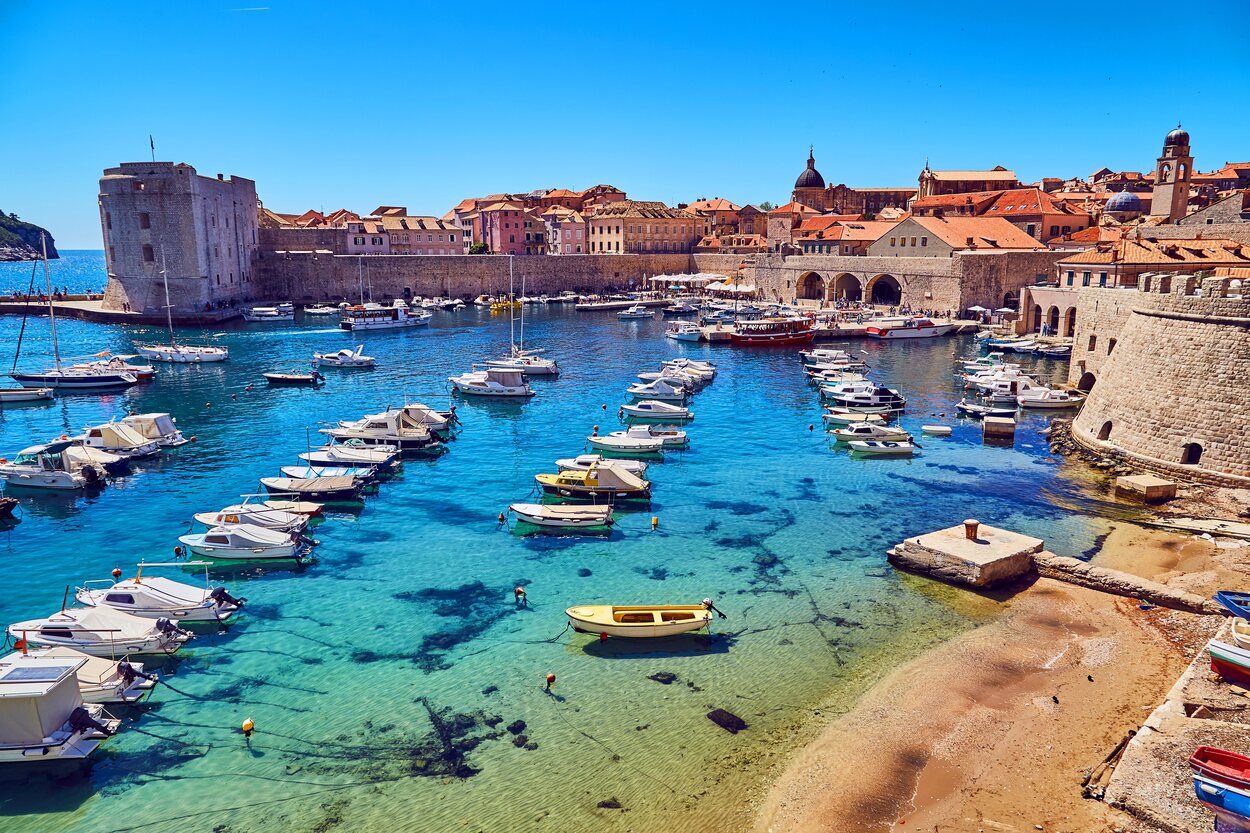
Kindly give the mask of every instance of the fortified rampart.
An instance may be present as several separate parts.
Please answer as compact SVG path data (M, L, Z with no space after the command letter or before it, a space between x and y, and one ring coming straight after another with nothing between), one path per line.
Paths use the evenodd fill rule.
M1083 289L1078 307L1078 332L1071 371L1083 387L1090 388L1088 400L1072 424L1072 437L1095 452L1124 458L1140 467L1203 482L1250 486L1250 433L1245 430L1250 410L1250 296L1243 295L1239 278L1157 274L1144 277L1137 289Z

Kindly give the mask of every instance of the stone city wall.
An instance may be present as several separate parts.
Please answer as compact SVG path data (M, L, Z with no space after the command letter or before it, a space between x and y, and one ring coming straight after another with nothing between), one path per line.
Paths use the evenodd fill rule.
M1250 485L1250 434L1244 429L1250 414L1250 376L1244 371L1250 360L1250 297L1242 297L1239 280L1186 276L1153 276L1124 303L1129 309L1108 356L1100 335L1096 349L1104 355L1088 400L1072 424L1073 439L1096 452L1121 457L1145 469L1211 483ZM1099 311L1109 323L1121 310L1118 296ZM1099 301L1115 290L1101 290ZM1078 311L1079 321L1091 318Z
M1118 347L1119 334L1132 311L1140 304L1142 294L1136 287L1081 287L1074 291L1076 302L1076 323L1068 379L1070 383L1083 389L1089 389L1099 378L1114 339Z

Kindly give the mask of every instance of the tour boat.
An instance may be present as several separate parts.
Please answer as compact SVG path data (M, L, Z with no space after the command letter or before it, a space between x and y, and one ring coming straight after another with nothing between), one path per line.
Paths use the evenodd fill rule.
M680 635L710 627L713 615L707 603L688 605L650 605L624 606L600 604L573 606L565 611L571 625L577 632L628 638L654 638Z
M343 330L354 331L372 329L389 329L428 325L433 316L429 312L422 310L412 311L403 299L398 299L390 306L373 303L352 306L342 311L340 326Z
M339 309L335 307L324 305L312 305L303 307L303 314L307 316L331 316L339 313Z
M345 348L329 353L314 353L313 362L318 366L345 368L370 368L375 366L376 358L363 354L363 345L359 345L354 349Z
M955 405L957 410L968 416L979 419L987 416L1004 417L1014 416L1017 411L1017 407L1001 407L968 402L964 399Z
M19 650L0 659L0 677L10 668L38 668L38 660L51 659L77 664L76 676L80 695L84 703L105 704L130 704L142 699L155 685L155 680L143 673L144 663L95 657L70 648L57 647L53 648ZM29 670L23 677L35 676Z
M617 499L634 499L649 500L651 483L617 466L611 461L604 461L584 471L565 471L554 474L538 474L534 478L544 493L571 499L587 499L595 501Z
M147 438L131 427L123 423L111 422L85 428L83 434L78 438L84 446L105 451L126 459L135 459L150 456L159 452L161 446L157 440Z
M103 481L104 470L91 465L80 465L69 452L76 447L74 442L65 440L34 446L21 450L12 462L0 457L0 477L10 486L58 490L76 490Z
M122 418L120 423L134 431L143 438L154 441L162 448L178 447L185 444L189 441L176 426L176 419L168 413L155 413L133 414Z
M419 421L417 417L402 408L366 416L358 421L344 422L333 428L319 430L340 443L358 443L373 447L386 446L404 452L416 451L439 445L439 440L427 425Z
M320 466L367 466L383 468L392 468L400 462L401 457L399 448L387 446L367 446L354 440L341 443L331 443L298 455L300 459L311 465Z
M692 342L699 342L702 338L702 328L697 324L690 322L682 322L666 330L664 335L668 338L679 341Z
M82 604L92 607L100 606L149 619L166 618L178 622L219 622L227 620L241 609L244 601L231 596L224 587L209 585L206 570L203 588L161 577L142 576L145 568L193 565L197 562L176 562L172 563L139 563L134 578L115 580L94 580L86 582L75 590L75 598Z
M871 325L866 328L866 334L870 337L882 340L889 340L929 338L945 335L954 328L954 324L937 324L928 318L920 316L906 318L898 326L891 326Z
M739 321L730 337L731 344L742 346L782 346L803 345L811 343L815 334L812 321L806 318L765 318L753 321Z
M132 655L176 653L192 636L190 632L177 628L168 618L148 619L105 607L66 608L50 616L16 623L9 626L8 633L14 639L25 639L29 645L52 647L68 647L93 656L116 658Z
M605 451L621 453L635 453L650 454L662 452L665 447L665 440L660 437L654 437L649 434L641 435L630 435L625 432L614 432L607 435L593 434L587 437L588 444L593 448Z
M675 382L662 379L658 379L650 382L633 384L627 388L627 394L639 401L648 400L676 403L680 405L684 404L687 398L687 391L684 386Z
M1020 407L1034 409L1063 409L1078 408L1083 402L1085 398L1081 395L1070 391L1045 388L1037 388L1022 392L1015 398Z
M203 557L231 560L253 560L290 559L296 557L301 547L300 543L287 533L250 525L214 526L205 533L187 534L177 538L190 552Z
M687 408L656 400L643 400L633 404L622 405L620 409L623 415L629 418L638 420L647 419L655 419L665 421L679 421L686 422L694 420L694 414Z
M831 432L840 442L848 442L861 439L882 439L898 441L907 441L911 439L910 435L905 429L869 422L857 422L848 424L845 428L836 429Z
M300 499L321 502L356 502L360 497L364 484L360 479L348 476L335 477L310 478L266 477L260 479L261 485L271 494L296 496Z
M573 458L562 458L555 461L558 471L585 471L605 461L605 458L598 454L583 454ZM641 461L624 459L613 459L609 461L615 466L639 477L644 476L648 468L647 463Z
M885 424L885 418L879 414L865 413L842 408L832 408L822 415L822 419L826 424L849 425L858 423Z
M654 318L654 311L640 304L636 304L626 309L619 311L617 314L618 319L622 320Z
M847 444L851 451L864 456L912 456L914 452L914 445L909 441L873 440L852 440Z
M1189 759L1196 797L1217 817L1216 830L1244 832L1250 831L1250 758L1240 754L1208 746L1198 746Z
M1227 681L1242 688L1250 688L1250 651L1221 641L1213 640L1207 645L1211 660L1211 670L1218 674Z
M666 307L661 310L662 317L680 317L694 314L698 312L697 308L687 303L675 303Z
M193 516L196 521L210 528L244 525L250 525L290 535L300 534L308 526L308 519L306 515L270 507L262 503L245 503L229 505L216 512L197 513Z
M293 371L289 373L272 372L262 374L270 386L318 386L324 381L324 377L315 370L308 373L300 373Z
M253 322L294 321L294 309L289 305L279 305L277 306L259 306L244 311L243 316L246 321Z
M54 392L52 388L37 388L19 387L17 388L0 388L0 404L9 403L23 403L39 401L48 401L54 399Z
M29 763L38 761L81 760L90 757L103 741L118 731L121 721L107 714L99 703L85 703L80 692L77 675L85 660L66 657L25 657L9 666L0 666L0 763Z
M636 424L629 426L626 430L610 432L605 438L598 435L593 435L587 439L593 447L606 448L596 444L596 440L600 441L617 439L626 441L639 440L645 441L657 439L661 440L664 448L683 448L689 444L687 432L674 426L650 424ZM613 450L611 446L605 446L609 450Z
M455 391L465 395L500 397L527 397L535 395L523 373L515 370L503 370L495 368L489 368L485 370L466 373L449 379Z
M612 507L604 505L550 505L527 503L517 503L509 506L509 512L515 515L519 520L535 526L566 529L606 528L613 524Z
M953 433L951 426L932 424L934 425L921 425L921 433L933 436L949 436Z

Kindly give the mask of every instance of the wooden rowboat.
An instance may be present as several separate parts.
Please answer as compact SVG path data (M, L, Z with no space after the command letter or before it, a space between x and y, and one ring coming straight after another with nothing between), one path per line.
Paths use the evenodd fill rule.
M1211 669L1225 680L1235 685L1245 688L1250 688L1250 651L1218 640L1212 640L1207 647L1211 658Z
M270 385L295 385L316 386L324 380L320 373L315 372L309 373L266 373L262 374Z
M566 614L572 627L579 632L630 638L653 638L679 635L708 627L712 618L712 611L702 604L689 605L641 605L637 606L583 605L567 608Z
M594 505L585 506L561 505L549 505L526 503L511 504L508 510L520 520L536 526L558 528L606 528L613 523L611 507Z

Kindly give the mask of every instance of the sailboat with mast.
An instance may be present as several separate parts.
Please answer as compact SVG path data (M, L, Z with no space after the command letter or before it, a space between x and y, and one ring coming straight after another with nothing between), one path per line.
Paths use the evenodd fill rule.
M40 389L102 391L125 389L138 383L138 374L90 364L73 365L63 368L59 348L55 310L46 249L46 239L41 233L41 247L47 293L47 302L51 331L54 360L54 367L41 373L16 373L25 326L25 317L23 318L22 331L19 335L12 371L9 375L22 387Z
M484 367L497 370L518 371L530 376L558 376L560 370L555 360L539 356L540 350L526 350L524 343L524 321L525 313L524 304L509 303L510 325L510 349L508 355L502 358L489 360L483 363ZM513 283L513 257L509 255L509 277L511 294ZM519 342L517 336L516 308L520 307ZM522 279L521 297L525 297L525 275Z
M149 359L174 363L201 363L226 361L229 357L229 351L225 347L178 344L175 337L172 321L172 305L170 301L165 256L162 249L162 267L161 272L164 288L165 306L169 336L169 345L159 344L135 344L135 351Z

